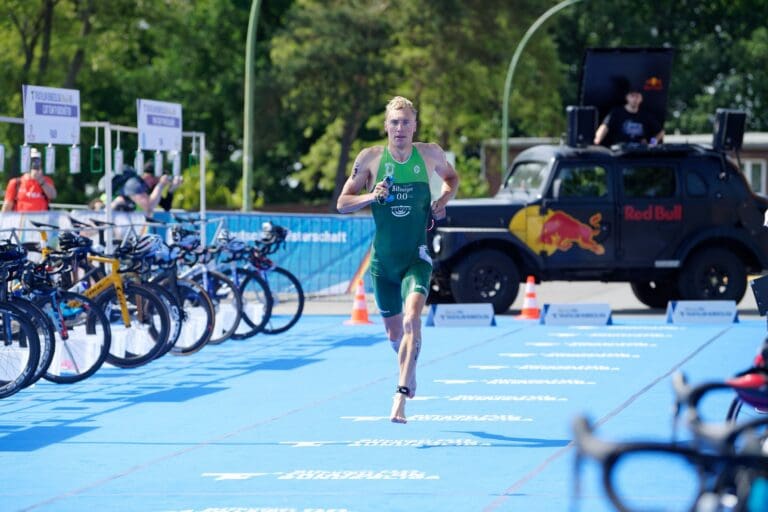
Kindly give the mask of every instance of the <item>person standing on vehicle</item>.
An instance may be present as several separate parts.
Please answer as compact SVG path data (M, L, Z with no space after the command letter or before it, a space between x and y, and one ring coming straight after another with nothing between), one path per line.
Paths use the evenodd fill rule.
M386 107L385 126L387 145L364 148L355 159L352 172L345 183L337 202L337 208L340 213L351 213L370 205L376 228L370 266L375 299L392 347L398 355L400 373L390 417L392 422L405 423L405 398L414 398L416 389L415 370L421 346L421 314L428 295L432 266L426 243L426 233L432 218L439 220L445 216L446 205L458 190L459 178L440 145L413 141L417 125L417 112L410 100L397 96L389 101ZM444 180L439 197L432 201L430 193L429 178L434 173Z
M596 131L594 139L594 145L604 144L609 147L614 144L625 143L648 143L654 141L661 144L664 134L663 129L653 116L640 109L644 96L638 87L628 87L623 106L614 107L605 118Z
M19 177L10 179L6 188L2 212L31 212L48 210L50 202L58 195L52 178L43 175L41 153L33 147L30 152L30 170Z

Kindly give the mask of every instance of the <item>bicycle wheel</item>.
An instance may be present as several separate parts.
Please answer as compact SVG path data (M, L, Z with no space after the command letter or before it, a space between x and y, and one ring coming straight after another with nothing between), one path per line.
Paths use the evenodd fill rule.
M178 298L169 290L162 285L152 281L145 281L140 284L151 289L163 302L169 314L169 334L168 339L164 346L160 349L155 357L159 358L168 353L179 339L181 332L184 314L181 310Z
M209 341L214 332L215 320L215 312L214 305L209 296L200 284L194 281L185 279L179 279L176 284L181 304L182 320L181 334L171 350L173 355L189 355L202 349Z
M61 291L55 296L44 297L37 302L50 319L54 327L55 343L54 356L44 375L45 379L52 382L67 384L82 381L97 372L106 360L111 344L111 330L106 315L93 299L73 292Z
M240 340L248 338L262 331L267 324L272 311L272 297L267 283L258 273L247 269L237 269L240 280L239 288L242 298L242 317L238 328L231 338Z
M38 363L40 351L39 339L35 327L25 316L22 310L4 301L0 306L0 398L6 398L16 393L25 387L34 375Z
M263 330L264 334L277 334L285 332L297 323L302 314L305 300L303 289L297 278L289 271L281 267L276 267L262 274L266 280L273 300L271 314L267 323Z
M124 324L120 305L113 287L96 297L97 305L104 311L110 324L112 340L106 362L122 368L132 368L140 366L154 359L167 341L169 334L170 316L161 299L157 298L149 288L135 283L125 283L124 289L130 320L130 328Z
M44 375L52 361L54 355L55 343L55 335L52 323L43 309L28 298L16 297L11 297L12 304L20 308L24 311L24 316L31 321L36 330L39 339L40 347L40 353L38 363L34 373L27 385L30 385L38 381Z
M241 321L243 305L241 292L232 280L221 272L208 270L205 274L198 275L195 281L206 283L205 288L215 308L215 316L214 331L209 343L214 345L222 343L231 337L236 331Z

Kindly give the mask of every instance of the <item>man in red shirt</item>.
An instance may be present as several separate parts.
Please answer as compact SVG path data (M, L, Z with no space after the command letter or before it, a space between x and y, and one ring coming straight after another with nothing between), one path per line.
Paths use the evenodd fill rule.
M48 210L49 202L56 198L57 192L52 179L43 175L41 156L39 150L32 148L31 155L30 171L17 178L9 180L5 193L2 212L15 211L21 212L42 211Z

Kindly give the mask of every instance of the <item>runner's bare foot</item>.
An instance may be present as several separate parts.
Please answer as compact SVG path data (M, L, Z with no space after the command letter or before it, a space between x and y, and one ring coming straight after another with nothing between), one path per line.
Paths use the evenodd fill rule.
M406 397L410 392L408 388L404 386L399 386L394 396L390 418L393 423L407 423L405 415L405 407Z

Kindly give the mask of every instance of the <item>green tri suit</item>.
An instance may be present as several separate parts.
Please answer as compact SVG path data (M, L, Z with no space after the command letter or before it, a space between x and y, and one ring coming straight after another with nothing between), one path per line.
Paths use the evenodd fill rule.
M376 228L370 266L375 299L381 315L385 317L393 316L402 312L403 303L408 294L415 292L428 295L432 264L426 245L427 228L431 213L431 200L428 171L423 158L414 145L409 160L403 163L397 162L385 146L377 173L376 184L388 176L394 177L388 193L393 200L381 204L374 202L371 207Z

